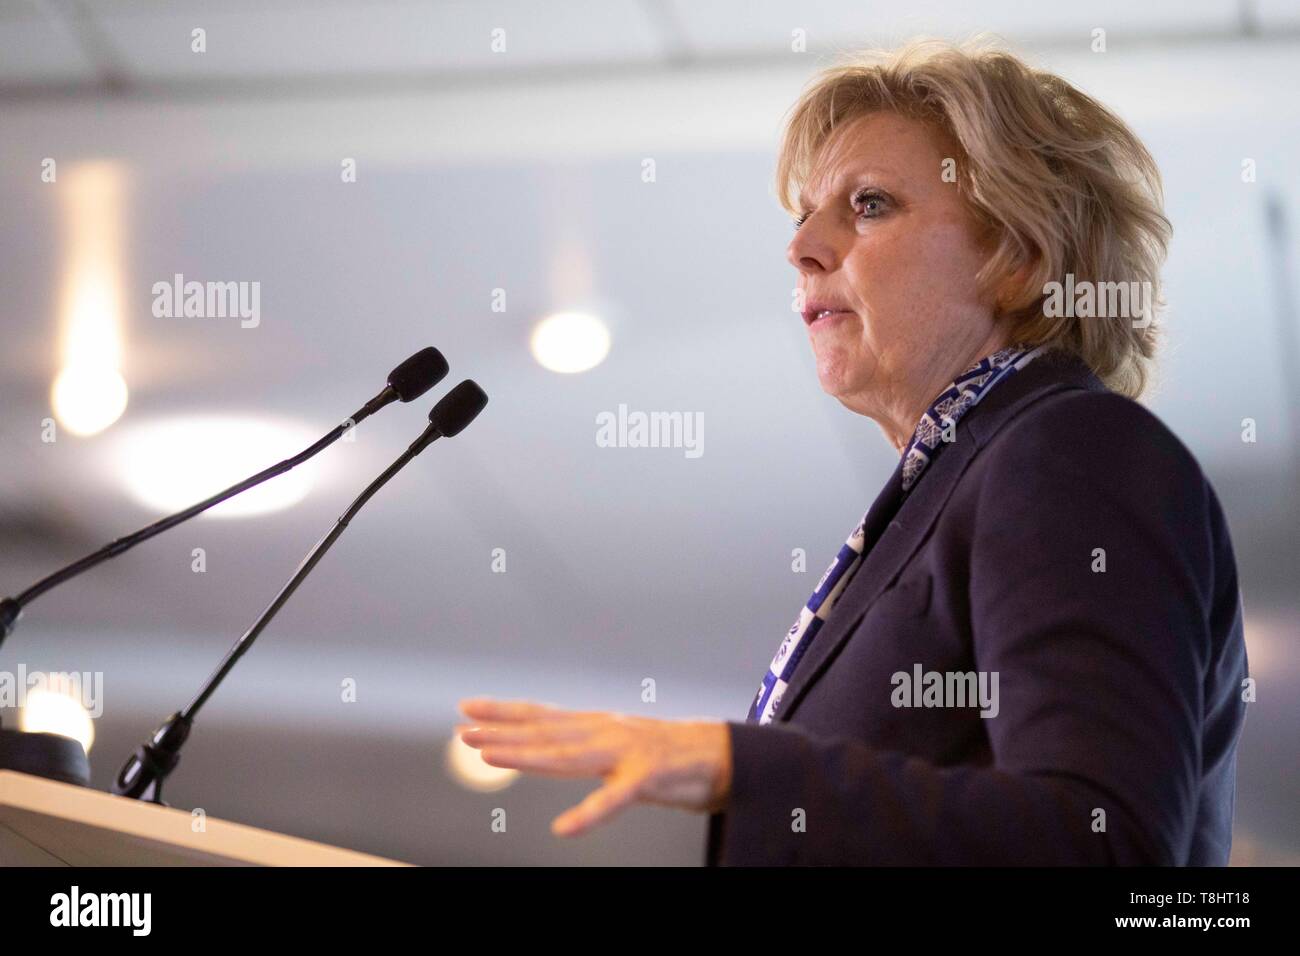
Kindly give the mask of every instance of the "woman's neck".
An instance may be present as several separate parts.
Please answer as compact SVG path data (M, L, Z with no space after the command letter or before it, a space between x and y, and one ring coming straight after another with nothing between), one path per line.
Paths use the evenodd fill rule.
M956 362L946 362L941 366L944 370L929 377L894 405L895 410L892 414L877 416L876 420L889 442L901 456L909 445L922 418L933 403L953 382L957 376L977 363L1011 344L999 329L978 346L966 350L965 357Z

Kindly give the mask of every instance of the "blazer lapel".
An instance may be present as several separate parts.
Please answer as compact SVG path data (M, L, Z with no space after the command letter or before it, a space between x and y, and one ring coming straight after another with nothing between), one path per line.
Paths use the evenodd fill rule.
M805 693L834 659L843 643L852 635L863 617L923 542L965 470L980 449L1023 407L1052 393L1069 388L1103 388L1084 364L1073 357L1048 353L1004 380L957 424L954 441L937 454L901 505L901 462L868 512L865 532L869 551L837 602L828 621L800 662L775 712L774 721L789 720Z
M872 507L872 512L881 511L878 515L869 514L866 531L868 542L874 541L853 577L836 603L829 619L798 665L774 716L777 721L789 719L805 692L829 664L870 607L893 580L897 572L920 544L953 488L956 478L973 455L973 442L963 439L959 423L955 442L938 454L909 494L895 511L896 498L901 495L901 465Z

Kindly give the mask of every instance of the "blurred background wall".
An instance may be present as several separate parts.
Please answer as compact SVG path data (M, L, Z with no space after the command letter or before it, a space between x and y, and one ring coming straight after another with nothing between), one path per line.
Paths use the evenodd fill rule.
M167 793L174 805L419 863L698 863L703 819L642 807L588 838L557 841L547 823L593 784L539 779L485 781L447 756L456 699L483 693L644 714L742 719L755 683L814 579L893 468L893 454L876 429L820 393L800 318L790 310L789 219L775 203L770 179L783 115L808 79L838 53L926 34L958 39L985 30L1114 107L1147 141L1163 170L1173 230L1161 381L1146 400L1196 453L1224 500L1240 561L1252 673L1260 683L1241 745L1235 864L1300 861L1297 790L1300 355L1297 313L1300 6L1290 0L913 3L640 0L307 2L303 0L0 2L0 592L12 594L67 561L186 502L304 447L378 390L389 367L429 343L490 392L493 404L465 435L433 447L374 500L206 708ZM90 757L99 788L164 716L182 706L359 489L418 434L431 398L368 421L251 514L197 519L39 600L0 653L0 670L101 672L104 692ZM597 447L595 416L620 409L701 415L700 449ZM184 281L256 283L256 318L158 315L156 286ZM577 311L594 318L539 357L532 335L546 317ZM585 372L556 373L541 363L598 359L604 329L609 353ZM494 807L508 810L507 833L490 832ZM790 570L800 547L812 572Z

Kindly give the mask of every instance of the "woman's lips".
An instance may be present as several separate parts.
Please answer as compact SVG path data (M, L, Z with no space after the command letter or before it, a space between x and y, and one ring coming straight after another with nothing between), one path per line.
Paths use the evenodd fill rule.
M809 328L819 327L832 324L854 314L853 312L844 310L835 310L831 311L824 311L810 317L808 324Z

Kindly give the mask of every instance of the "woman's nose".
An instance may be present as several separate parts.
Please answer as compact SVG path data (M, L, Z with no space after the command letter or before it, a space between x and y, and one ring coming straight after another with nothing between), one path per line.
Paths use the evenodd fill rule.
M833 271L838 265L838 257L819 224L814 222L815 217L811 216L798 229L787 248L787 260L798 270L806 274L815 274Z

